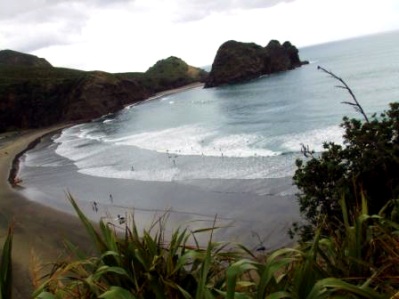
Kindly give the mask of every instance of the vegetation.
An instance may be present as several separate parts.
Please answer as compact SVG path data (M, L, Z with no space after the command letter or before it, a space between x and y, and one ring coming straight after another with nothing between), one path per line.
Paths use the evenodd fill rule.
M0 51L0 132L25 128L34 128L52 125L60 122L77 121L97 118L106 114L115 112L126 106L144 100L158 92L183 86L190 83L203 81L206 72L197 68L192 67L176 57L172 57L158 62L145 73L112 74L96 71L89 72L70 69L53 67L45 60L34 56L8 50Z
M10 226L7 233L5 241L3 246L1 255L0 260L0 299L7 299L12 298L12 263L11 265L12 259L12 244L13 230L13 226Z
M344 230L331 232L331 236L323 237L321 233L323 226L318 229L312 241L302 243L295 248L283 248L267 254L255 254L243 246L228 249L227 245L212 241L212 233L217 227L191 232L177 228L168 239L164 230L167 217L162 217L148 230L139 235L133 219L131 224L120 228L119 234L113 224L101 222L98 232L77 206L73 198L68 197L98 250L98 256L87 256L70 245L70 258L55 263L53 271L46 276L33 295L34 298L52 299L57 298L265 298L383 298L396 295L399 285L399 224L380 215L368 215L367 200L363 195L361 207L355 218L350 218L344 199L341 203ZM204 249L200 247L195 236L205 232L211 233L208 244ZM190 238L194 241L193 245L188 244Z
M351 94L353 101L344 103L351 105L363 116L363 120L344 118L341 126L344 128L344 146L329 142L324 144L325 151L317 155L304 146L303 151L307 159L306 163L298 159L294 181L301 192L298 196L301 213L307 221L304 225L298 225L294 228L305 239L313 236L320 222L324 221L325 233L333 230L342 228L342 216L340 202L344 197L349 215L352 219L361 205L361 193L366 196L371 214L376 214L392 200L398 198L399 192L399 103L392 103L389 110L379 115L374 114L369 119L353 93L343 80L330 72L323 70L331 75L342 83L341 87L347 90ZM395 216L395 209L386 210L391 216ZM393 202L391 207L395 207L397 203Z
M155 65L151 67L144 73L123 73L118 75L124 78L135 79L143 86L155 92L163 91L168 89L177 88L195 82L203 82L208 74L204 70L190 66L179 58L172 56L166 59L159 60Z

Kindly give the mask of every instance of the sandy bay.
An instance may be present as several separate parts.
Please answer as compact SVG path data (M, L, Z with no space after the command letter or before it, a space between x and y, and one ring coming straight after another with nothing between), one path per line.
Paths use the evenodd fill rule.
M55 261L64 248L63 241L67 239L80 247L90 250L91 246L83 227L75 216L66 196L66 192L70 192L77 200L79 205L90 218L96 222L101 218L117 224L116 215L133 215L140 228L146 228L153 220L169 211L168 229L172 230L179 226L195 228L211 226L216 216L218 225L223 227L214 235L219 241L240 242L255 250L261 243L271 250L289 242L286 232L292 221L296 220L298 212L295 199L291 192L286 195L279 193L292 187L291 178L274 178L251 180L222 180L214 179L177 182L164 182L125 180L89 176L78 172L73 163L67 163L62 169L52 170L46 169L40 170L36 169L31 173L23 171L21 188L13 189L7 181L14 157L27 148L31 142L45 135L42 142L50 145L52 136L64 126L61 126L23 132L0 143L0 207L2 212L1 223L1 236L5 235L6 229L10 223L15 222L15 233L13 254L15 269L15 298L27 298L32 290L30 279L30 274L32 251L45 262ZM99 210L96 214L91 208L94 201L98 203ZM179 91L201 85L192 85ZM207 240L208 236L204 235L202 240ZM109 202L111 193L113 202ZM168 91L165 95L175 91Z

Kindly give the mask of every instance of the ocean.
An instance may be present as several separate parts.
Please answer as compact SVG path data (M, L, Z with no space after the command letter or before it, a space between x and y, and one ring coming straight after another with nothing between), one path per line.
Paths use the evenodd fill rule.
M207 89L195 88L149 100L87 123L74 126L48 137L22 157L20 173L27 197L58 209L72 212L66 198L66 192L73 194L87 214L94 220L105 217L114 222L117 214L134 215L137 222L144 227L168 210L171 229L177 226L206 227L216 221L221 228L214 237L224 241L241 242L252 248L262 245L271 250L290 242L286 233L293 221L301 220L295 195L298 191L292 181L296 159L303 158L300 150L302 144L320 153L324 142L342 143L342 131L340 124L344 116L361 118L352 107L341 102L351 100L348 92L335 86L340 83L316 67L320 65L344 79L368 114L378 113L388 109L388 103L399 100L399 31L335 42L298 49L300 58L310 63L294 70L262 77L247 83ZM94 200L101 209L96 212L91 209Z

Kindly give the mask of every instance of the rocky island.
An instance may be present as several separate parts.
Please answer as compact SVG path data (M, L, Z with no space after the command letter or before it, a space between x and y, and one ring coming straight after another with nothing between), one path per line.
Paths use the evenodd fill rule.
M293 69L307 63L300 60L297 48L287 41L282 44L276 40L271 40L267 46L263 47L254 43L246 43L230 40L221 45L213 62L211 71L205 83L206 88L219 86L220 85L238 83L248 81L259 77L260 76Z

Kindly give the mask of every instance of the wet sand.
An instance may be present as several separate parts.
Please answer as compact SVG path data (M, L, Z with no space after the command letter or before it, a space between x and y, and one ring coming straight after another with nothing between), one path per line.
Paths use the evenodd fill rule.
M192 179L165 181L125 179L93 176L82 173L73 162L55 153L56 147L50 137L45 138L38 148L22 158L20 174L24 181L25 188L21 191L27 198L63 211L72 212L69 204L65 200L65 193L70 192L77 200L79 205L86 215L96 222L106 215L111 216L106 220L116 222L117 215L134 215L139 231L149 227L154 217L161 215L168 211L169 217L167 224L170 231L179 227L194 229L212 226L215 217L217 217L216 225L222 228L213 233L217 241L238 242L254 249L260 245L259 236L269 250L285 245L292 241L288 238L287 232L293 222L298 220L298 208L295 196L296 191L290 177L251 179ZM98 205L98 213L93 212L91 204L95 201ZM193 156L186 159L202 159ZM132 150L131 155L140 154ZM227 157L223 163L229 163ZM202 239L207 242L207 235ZM35 156L40 158L35 162ZM112 203L109 197L112 193Z
M13 248L12 252L13 264L13 299L20 299L30 298L33 290L31 272L32 274L33 260L38 261L43 265L56 261L61 255L65 253L64 240L67 240L78 246L87 252L93 251L92 245L83 227L77 217L72 213L69 206L69 213L56 209L27 198L23 190L23 181L20 187L14 188L9 183L10 176L17 175L18 169L13 169L13 160L33 144L47 134L56 132L69 125L62 124L47 128L17 132L4 133L0 135L0 247L4 242L9 225L14 228ZM156 94L154 98L169 94L203 86L203 83L194 83L177 89L169 90ZM64 193L65 204L68 201Z
M171 230L179 226L192 228L209 227L217 216L217 225L225 227L213 235L218 241L237 242L244 243L250 248L256 249L260 245L266 245L268 250L285 245L289 242L286 232L293 221L297 220L298 208L292 192L286 195L280 194L282 190L288 190L292 184L290 178L257 180L197 180L181 182L151 182L93 177L79 173L73 164L67 164L64 168L48 173L41 173L40 169L33 169L30 175L25 172L20 188L15 189L11 187L8 181L14 157L24 151L32 142L49 133L54 133L66 126L61 126L37 130L31 130L0 140L0 246L4 240L8 225L14 222L15 229L13 253L14 273L14 298L30 298L32 287L30 274L32 253L44 262L54 262L64 250L63 241L68 240L89 252L93 250L84 228L74 214L64 192L70 191L84 212L95 222L106 215L111 217L106 220L114 221L117 214L127 215L134 214L135 221L140 225L139 229L148 227L155 218L164 214L166 210L170 210L168 225ZM167 94L201 86L197 84L166 92ZM99 210L96 214L92 209L92 201L98 202ZM109 194L113 195L114 202L110 202Z
M292 194L280 194L281 190L287 190L292 184L289 179L243 180L199 180L180 182L151 182L93 177L78 173L74 164L69 164L52 172L47 169L33 169L31 174L24 171L23 181L18 189L13 189L7 181L14 157L26 149L33 141L50 132L55 133L61 127L53 127L48 129L28 131L15 137L10 141L0 146L0 235L3 240L8 225L14 221L15 231L13 253L15 298L28 298L32 291L30 274L32 250L38 258L45 262L54 262L64 249L63 241L68 240L89 252L92 248L84 228L75 216L66 198L66 192L70 191L86 215L96 222L103 217L109 215L109 220L116 222L116 214L126 215L129 220L132 213L139 229L148 228L152 221L164 214L169 208L168 231L189 226L192 230L203 227L210 227L217 216L217 226L223 227L214 234L214 238L220 241L243 243L254 250L260 245L265 245L268 250L277 248L292 242L288 239L287 231L293 221L297 220L297 206ZM93 200L98 203L99 210L96 214L91 207ZM207 242L208 236L204 235L202 241ZM110 202L109 194L113 194L113 202Z
M49 128L37 130L30 130L11 137L12 139L2 143L0 147L0 239L1 246L5 239L5 235L9 225L14 226L14 232L12 256L13 260L13 298L30 298L33 290L31 277L32 261L32 257L39 260L44 265L47 263L56 261L60 254L64 253L64 248L63 241L68 240L89 252L92 248L83 227L77 218L73 216L26 199L20 192L9 184L8 179L13 160L15 156L26 149L30 143L48 133L58 130L65 126L57 126Z

